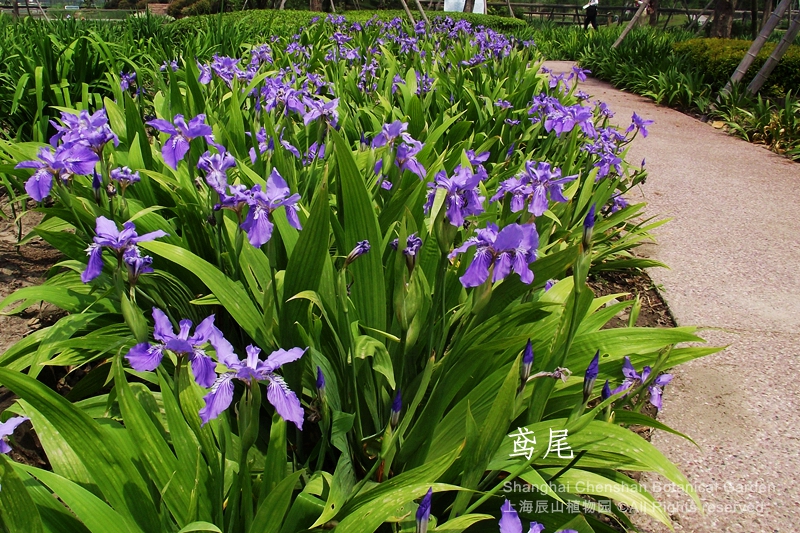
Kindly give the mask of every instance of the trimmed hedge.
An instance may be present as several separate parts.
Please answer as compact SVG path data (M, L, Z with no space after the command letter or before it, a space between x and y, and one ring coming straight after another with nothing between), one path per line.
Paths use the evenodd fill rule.
M693 39L674 44L675 53L685 57L691 66L704 74L708 82L718 89L726 84L751 45L751 41L731 39ZM761 92L771 96L783 97L789 89L796 93L800 86L800 45L791 45L766 82ZM753 78L774 49L777 43L768 42L764 46L745 76L743 83L748 84Z
M274 35L289 35L297 33L298 29L311 23L314 18L326 17L327 13L293 10L249 10L226 13L219 15L203 15L187 17L177 20L169 25L172 35L178 37L212 30L217 27L235 25L239 31L243 31L253 40ZM462 13L432 12L428 13L429 18L446 15L454 19L464 19L475 25L482 25L503 33L513 33L529 28L524 21L508 17ZM360 11L348 11L343 14L349 22L363 22L373 17L385 20L390 20L397 17L406 18L404 11L384 10L364 10ZM419 19L418 13L414 18Z

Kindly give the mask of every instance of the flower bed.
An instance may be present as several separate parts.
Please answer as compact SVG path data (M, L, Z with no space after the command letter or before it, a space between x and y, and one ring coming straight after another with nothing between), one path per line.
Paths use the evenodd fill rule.
M646 401L658 407L668 367L715 351L674 345L699 340L692 328L602 328L624 309L638 315L638 302L595 298L586 282L589 272L654 265L630 254L655 225L640 221L643 205L628 205L622 195L646 175L625 161L626 144L646 134L649 121L635 115L625 132L608 126L611 110L574 90L584 71L559 76L539 74L532 44L449 18L411 28L398 20L350 22L332 16L293 36L275 37L237 57L215 57L208 64L183 56L162 65L108 73L114 98L88 98L61 112L49 144L0 142L3 178L9 189L40 202L44 219L34 232L66 256L43 286L23 288L0 302L0 309L17 313L44 299L69 314L18 343L0 357L0 382L23 399L7 411L29 418L52 464L52 472L0 459L4 472L0 500L17 530L161 531L305 531L321 526L347 532L496 529L502 505L501 531L521 531L518 514L551 530L608 531L608 523L627 524L626 506L670 521L652 497L622 471L655 471L694 493L680 472L649 443L621 426L657 423L638 413ZM71 404L35 379L43 364L94 368L71 390ZM6 436L22 420L16 417L2 427Z

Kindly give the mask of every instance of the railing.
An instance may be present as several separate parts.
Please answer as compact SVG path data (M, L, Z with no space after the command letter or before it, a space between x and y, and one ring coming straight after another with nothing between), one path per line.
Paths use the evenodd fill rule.
M537 20L546 20L559 24L582 24L585 12L582 8L584 0L581 0L582 4L554 4L513 2L511 6L517 16L523 16L530 22ZM637 6L610 6L600 4L598 8L598 23L610 24L632 18ZM667 16L676 15L687 15L690 19L697 20L702 14L710 18L712 12L699 9L691 9L671 7L659 7L658 14ZM743 21L748 20L752 13L748 10L737 10L734 17ZM503 10L507 9L507 3L498 1L487 2L487 6ZM763 13L759 11L758 20L762 17Z
M30 11L31 18L43 18L46 16L50 18L58 18L64 16L75 18L91 20L118 20L134 14L144 12L140 10L110 9L87 8L79 8L71 6L52 7L42 3L41 10L38 5L32 2L25 3L20 0L19 7L19 15L23 17L27 17ZM13 14L13 7L4 4L0 6L0 12L9 16Z

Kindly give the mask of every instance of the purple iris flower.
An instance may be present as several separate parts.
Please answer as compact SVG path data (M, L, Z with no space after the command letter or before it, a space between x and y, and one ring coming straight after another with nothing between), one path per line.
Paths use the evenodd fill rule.
M390 93L395 94L399 87L399 85L406 85L406 83L404 79L398 74L396 74L393 79L392 88Z
M530 202L527 210L535 216L540 216L548 209L548 193L551 200L564 203L569 200L563 195L563 185L577 178L577 175L561 177L561 168L551 167L549 163L542 162L537 164L534 160L525 163L525 170L521 175L503 181L490 201L494 202L508 194L512 195L510 207L512 212L518 212L522 210L526 201Z
M136 82L136 76L137 76L136 72L127 73L122 71L120 74L120 87L123 92L128 90L134 86Z
M368 240L364 240L362 241L358 241L356 245L345 258L344 266L345 268L355 261L359 257L369 252L371 248L371 246Z
M99 276L102 270L102 249L106 247L112 249L120 259L126 251L140 242L150 241L168 235L164 231L159 230L139 236L133 222L124 222L122 231L118 230L116 223L100 215L96 220L96 234L91 245L86 250L89 257L87 268L80 277L85 284Z
M552 89L558 87L564 83L565 83L565 74L563 73L558 74L554 73L550 73L549 83L549 87Z
M633 389L637 387L648 380L651 370L651 366L645 366L640 374L636 371L631 362L629 357L625 355L622 372L625 378L620 386L611 393L615 394L624 390ZM663 387L670 383L673 377L671 374L660 374L648 387L650 394L649 402L659 410L662 408L662 395Z
M326 381L323 373L320 367L318 365L317 367L316 387L318 391L320 391L320 395L324 395L324 391L326 387Z
M300 159L301 155L298 149L293 145L287 141L283 139L281 134L280 145L285 149L297 158Z
M569 80L576 76L579 82L585 82L588 74L591 74L591 71L587 69L583 69L578 66L573 66L572 71L569 76Z
M17 427L29 419L28 417L20 416L16 416L8 419L7 421L0 423L0 453L7 454L11 452L11 448L4 438L11 436Z
M590 249L594 227L596 220L596 204L592 204L584 220L583 226L582 243L583 249L586 250Z
M531 372L534 359L534 353L532 345L531 339L528 339L523 352L521 372L521 376L522 378L521 382L522 386L524 386Z
M499 533L523 533L523 528L522 523L516 511L509 500L505 500L504 504L501 507L501 517L499 523ZM531 522L528 533L540 533L544 530L544 526L537 522ZM566 531L561 533L567 533Z
M110 175L111 179L119 183L123 196L127 187L132 184L140 181L141 178L138 171L132 171L128 166L123 166L111 170Z
M274 151L274 139L271 137L267 137L266 128L262 127L255 133L258 144L258 153L262 154L268 151ZM250 147L250 158L252 163L255 163L257 159L255 148ZM248 136L252 136L252 132L246 132Z
M431 486L420 503L416 513L416 533L427 533L429 523L433 491Z
M509 109L513 107L513 105L508 101L502 99L498 99L495 103L495 106L499 107L502 109Z
M205 181L214 190L220 194L224 194L227 184L227 170L236 166L236 160L227 152L212 154L207 150L200 158L196 167L206 173Z
M417 175L420 179L424 179L427 173L425 167L418 161L416 157L423 148L423 143L414 139L409 136L405 136L404 140L397 147L395 162L401 171L407 170Z
M165 60L160 67L160 71L165 71L169 68L174 72L176 72L179 68L177 60L173 60L169 62Z
M490 276L490 266L494 268L492 281L496 282L508 276L512 271L517 273L524 284L531 284L534 276L528 265L536 259L538 244L538 236L535 226L531 224L526 225L512 224L499 231L497 225L489 223L486 228L477 230L476 234L450 253L450 259L476 245L476 251L472 262L460 279L465 288L481 286Z
M600 116L607 118L613 118L615 113L611 110L605 102L600 101L596 101L596 105L595 109L599 111Z
M123 261L127 266L129 274L129 282L133 285L135 285L140 275L153 272L152 263L153 259L149 256L142 256L138 246L130 246L123 254Z
M592 122L593 114L591 109L580 105L566 106L559 104L553 110L545 119L544 123L544 127L547 132L555 131L557 137L561 137L561 134L570 132L577 125L581 127L585 134L592 136L594 130Z
M599 160L593 165L599 168L597 178L599 179L608 175L613 168L619 175L623 172L621 166L622 160L619 155L622 151L622 143L626 141L626 137L614 128L609 127L607 128L598 128L593 137L594 142L590 144L585 144L581 149L599 157Z
M606 380L601 392L601 398L603 401L611 397L613 394L612 390L610 389L609 380Z
M186 319L179 321L179 329L177 333L173 330L171 322L164 312L154 307L152 312L154 321L154 330L153 337L161 344L140 343L133 346L125 356L134 370L141 371L151 371L159 366L164 355L164 350L168 350L180 356L187 355L197 384L206 387L213 386L216 376L214 370L215 362L204 352L203 347L209 343L217 353L232 353L232 348L214 323L215 316L211 315L198 324L191 336L190 332L193 324L191 320Z
M93 172L92 187L96 201L99 203L100 199L100 190L102 186L102 177L95 169Z
M392 428L395 428L399 422L400 415L402 408L402 396L401 391L402 390L398 389L396 394L391 405L390 412L390 424Z
M50 140L51 146L56 146L59 141L66 145L72 145L81 144L87 146L93 151L100 154L103 148L109 141L113 141L115 146L119 146L119 138L111 129L108 123L108 117L105 109L103 108L90 115L86 109L77 114L61 112L61 119L63 126L51 121L57 132Z
M337 110L339 102L338 97L327 102L314 99L306 98L304 101L309 110L303 115L303 121L306 126L315 120L320 118L333 127L336 128L338 124L338 112Z
M204 398L205 406L199 412L203 425L218 417L232 402L234 386L233 379L238 379L252 385L259 381L268 381L267 398L282 418L293 423L302 430L304 415L303 409L297 396L288 386L282 377L274 372L282 366L300 358L306 351L300 348L280 349L272 352L266 360L261 360L259 356L261 349L252 345L246 348L247 355L245 360L239 360L228 343L225 349L217 349L217 359L229 369L214 380L210 391Z
M423 72L415 71L417 83L418 87L417 88L416 94L420 96L424 95L431 91L435 78L429 76Z
M228 185L227 191L217 191L220 198L220 203L214 206L214 210L223 209L229 209L235 212L238 220L241 220L241 215L243 208L251 203L253 192L244 185L240 184Z
M610 200L610 212L614 213L625 208L629 205L626 199L622 195L621 193L615 193Z
M393 144L395 140L405 133L409 125L398 120L397 120L391 123L383 125L382 129L374 138L371 144L372 148L377 148Z
M477 155L475 151L470 149L465 152L467 158L471 165L479 165L485 163L489 158L491 154L487 151L478 154Z
M421 238L416 235L416 233L413 233L407 237L406 246L403 252L406 256L415 257L418 251L421 247L423 243ZM397 250L399 246L399 239L395 239L390 242L390 246L395 250Z
M249 241L254 247L259 248L270 240L274 226L270 219L272 212L284 205L289 224L298 230L302 229L298 216L298 210L297 203L301 197L298 193L292 194L287 183L278 172L277 169L273 169L266 183L266 190L262 191L261 185L255 185L251 190L249 201L250 208L247 217L241 225L242 229L247 232Z
M455 169L452 178L448 178L444 170L437 173L434 182L428 183L429 188L427 200L423 210L428 214L434 202L437 189L444 189L447 193L445 202L446 210L446 217L450 224L456 227L463 226L465 217L482 213L484 197L480 195L479 185L482 180L488 177L486 172L482 166L478 166L478 172L474 173L470 168L459 165Z
M205 123L206 116L203 114L198 115L190 120L188 124L185 121L183 115L179 114L174 117L173 123L163 119L156 119L146 123L159 131L171 135L163 145L162 152L164 160L170 167L176 170L178 162L182 160L190 148L190 141L195 138L200 137L208 137L212 136L212 130L210 126Z
M632 121L630 126L626 129L626 133L629 133L635 130L637 131L641 130L643 137L648 137L648 132L647 127L655 122L652 120L646 120L639 116L634 112L632 116Z
M25 187L26 192L37 202L41 201L50 194L53 184L53 178L59 178L64 182L74 174L83 175L92 174L96 164L99 160L99 156L88 147L82 144L62 145L57 148L54 153L47 147L40 148L37 161L23 161L17 164L14 168L31 168L37 170L27 181Z
M316 142L312 143L307 152L304 156L302 160L302 165L306 166L310 164L317 159L324 159L325 155L325 150L326 148L324 143L319 144L315 141Z
M557 280L553 279L551 279L547 281L544 286L544 291L546 292L550 290L557 282Z
M600 352L598 350L591 361L584 375L583 392L584 403L590 398L594 385L599 374L599 360Z
M402 253L404 254L406 261L406 265L410 274L413 270L416 264L418 251L422 247L423 243L422 239L414 233L413 233L407 237L406 245ZM399 239L395 239L389 243L394 250L398 250L399 246Z
M519 120L507 118L503 122L511 126L515 126L520 124L520 120Z
M206 85L210 83L212 79L212 73L210 65L203 64L198 61L197 66L200 73L198 78L198 82L204 85Z

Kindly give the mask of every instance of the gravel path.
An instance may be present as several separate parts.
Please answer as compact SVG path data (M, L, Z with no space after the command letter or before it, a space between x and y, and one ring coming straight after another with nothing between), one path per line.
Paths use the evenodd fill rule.
M711 345L728 346L725 351L682 366L674 370L675 378L667 388L665 405L658 419L695 439L699 447L666 432L656 432L652 442L682 469L699 494L705 508L701 514L676 487L652 476L646 483L673 518L676 531L696 533L786 533L800 531L800 489L794 477L800 475L800 431L795 410L800 401L800 203L800 166L759 146L737 139L679 112L654 105L650 100L614 89L609 84L590 78L580 87L597 99L607 102L620 126L626 127L633 112L654 121L647 139L637 139L630 148L629 161L647 160L648 180L630 200L648 202L648 214L674 219L655 231L659 244L640 249L642 254L664 261L671 269L653 269L648 273L661 290L679 325L697 325L706 328L701 334ZM658 533L670 531L664 527L639 519L643 532ZM546 65L557 72L569 71L573 63L549 61Z

